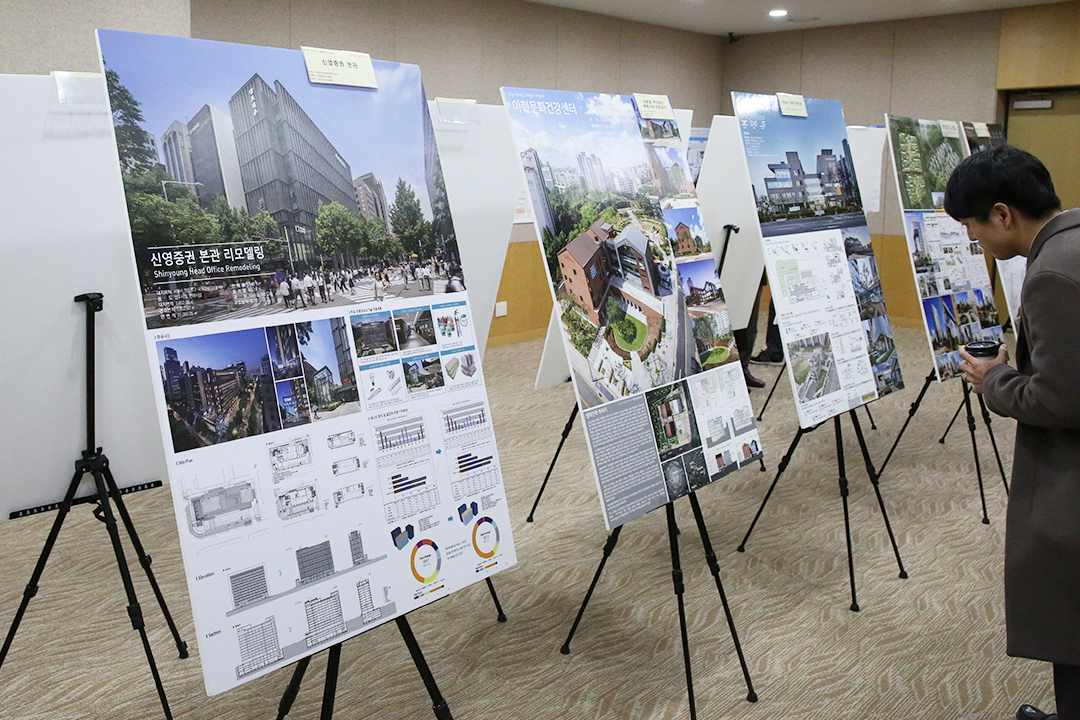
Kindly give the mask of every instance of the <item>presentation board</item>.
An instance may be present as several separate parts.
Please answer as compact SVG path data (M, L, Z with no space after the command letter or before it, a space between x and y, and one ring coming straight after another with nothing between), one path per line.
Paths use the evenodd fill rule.
M468 295L462 289L456 238L419 67L371 60L372 88L312 82L301 52L180 38L98 31L130 221L131 257L141 290L145 340L207 692L213 695L349 638L515 564L515 552ZM383 183L395 187L389 203Z
M731 93L753 184L767 270L793 393L801 427L810 427L904 386L857 181L840 102L791 96L762 95Z
M533 209L537 231L558 312L559 326L577 395L607 527L611 529L701 487L761 456L759 441L708 234L703 226L679 128L666 98L596 94L534 89L502 88Z
M891 154L911 264L923 312L924 325L938 380L942 381L961 375L959 347L978 340L1003 341L1003 333L983 249L979 243L970 241L966 229L943 211L945 188L952 171L968 153L964 129L959 122L943 120L938 121L886 115ZM993 139L987 133L986 147Z
M85 382L85 305L73 303L74 296L90 292L104 293L104 311L96 315L96 440L108 456L119 487L166 479L151 387L130 380L146 374L135 274L129 262L115 262L128 254L127 218L104 84L102 77L68 77L66 87L79 89L61 98L54 76L0 75L0 205L6 210L0 248L11 271L5 274L0 319L4 350L0 355L0 371L8 380L4 397L6 412L0 430L0 518L6 520L10 513L61 502L86 443ZM79 494L92 494L92 483L87 480Z

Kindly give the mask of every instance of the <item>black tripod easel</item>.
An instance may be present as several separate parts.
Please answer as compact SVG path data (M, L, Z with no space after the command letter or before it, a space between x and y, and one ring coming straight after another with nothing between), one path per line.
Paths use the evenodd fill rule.
M963 395L960 404L939 441L942 444L962 410L966 410L966 416L974 459L982 509L982 524L989 524L979 452L975 433L976 423L971 403L971 390L966 381L963 385ZM918 396L909 408L908 415L878 472L879 476L884 470L899 442L918 409L922 400L937 375L932 369L927 376ZM1007 497L1009 493L1009 487L1003 465L993 432L990 413L981 395L976 394L984 424L988 433Z
M787 367L786 359L781 366L763 406L756 419L760 423L766 410ZM877 430L876 424L873 418L868 405L864 405L863 407L871 424L871 430Z
M75 462L75 471L21 601L0 653L0 667L3 664L30 601L37 594L39 581L64 521L73 504L94 503L93 516L106 525L128 602L127 610L133 629L139 633L165 717L171 720L172 716L146 631L142 611L137 598L110 501L115 504L133 547L145 572L174 639L180 658L188 658L187 645L181 638L151 568L152 559L144 550L101 447L96 446L95 391L95 314L103 309L103 294L87 293L74 298L75 303L84 303L86 311L86 415L87 443L80 460ZM78 500L75 496L82 481L88 473L92 478L96 493Z
M684 585L678 543L679 528L676 523L673 502L668 502L665 507L672 564L672 578L677 599L684 664L691 720L696 720L696 711L684 600ZM718 562L714 552L695 491L689 491L689 497L709 568L714 578L747 688L747 701L756 702L758 697L754 689L726 595L721 581ZM570 644L607 562L616 545L623 526L619 525L610 533L603 549L603 555L565 642L559 651L566 656L570 653Z
M848 500L849 489L846 471L840 415L832 417L834 426L839 479L839 487L843 507L849 575L852 602L849 610L856 612L860 610L857 599L852 550ZM873 466L861 427L854 410L849 410L848 414L854 428L867 473L875 492L899 569L899 578L906 579L908 575L904 568L888 516L878 482L879 474ZM745 552L745 546L783 472L787 467L795 450L803 436L821 427L824 422L808 428L800 427L779 465L777 473L741 543L736 549L740 552Z
M395 621L432 701L432 708L437 720L452 720L452 714L440 691L408 622L406 615L400 615ZM332 720L339 669L342 643L337 643L329 648L320 720ZM282 720L289 713L296 698L302 681L312 656L307 656L298 661L292 677L279 704L277 720Z
M562 432L561 437L555 452L526 521L533 522L535 513L565 442L575 422L578 412L578 406L575 400L572 410Z

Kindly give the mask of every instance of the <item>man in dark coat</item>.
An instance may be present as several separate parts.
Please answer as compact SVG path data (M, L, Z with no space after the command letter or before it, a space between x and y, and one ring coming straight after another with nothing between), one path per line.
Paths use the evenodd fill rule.
M947 186L944 209L967 228L968 235L999 259L1027 256L1027 274L1023 285L1021 316L1018 327L1016 368L1010 367L1004 345L995 359L975 358L962 349L964 378L995 413L1017 420L1011 492L1008 504L1005 551L1005 589L1008 655L1053 662L1057 715L1047 715L1026 704L1016 714L1020 720L1045 718L1080 720L1080 208L1063 212L1047 170L1037 158L1009 145L971 155L956 168Z

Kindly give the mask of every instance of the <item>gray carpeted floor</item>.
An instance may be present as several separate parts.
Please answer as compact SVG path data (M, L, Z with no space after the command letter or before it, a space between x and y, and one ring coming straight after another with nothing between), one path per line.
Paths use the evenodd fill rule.
M844 422L859 613L851 612L842 515L831 423L804 438L743 553L735 552L797 427L789 385L784 380L760 425L769 473L748 467L703 490L699 495L760 703L745 702L746 689L688 502L677 504L698 714L704 718L978 718L1007 720L1022 701L1053 705L1048 665L1006 657L1001 580L1005 495L984 429L978 432L991 525L983 525L967 426L962 416L944 446L937 442L961 398L959 381L932 387L880 483L909 579L901 579L849 422ZM501 625L483 583L413 613L410 622L457 720L501 718L683 718L688 712L669 547L662 511L627 524L575 638L570 657L558 652L599 560L606 536L580 426L572 432L533 524L524 522L574 399L569 385L541 392L531 390L541 345L531 342L488 350L485 366L520 563L493 580L510 621ZM82 505L71 514L0 676L0 718L159 718L162 714L137 636L128 623L123 594L104 529ZM282 670L214 698L205 697L169 495L161 489L128 496L128 503L172 611L193 650L191 659L179 660L147 583L135 565L137 588L175 718L200 719L272 718L292 671ZM393 622L345 643L335 711L340 718L431 718L430 702ZM871 405L876 431L859 411L874 461L880 464L931 366L922 329L896 329L908 389ZM9 624L54 515L0 523L0 632ZM325 658L314 659L291 718L318 718ZM1013 422L997 418L994 427L1007 472L1011 461ZM759 410L767 391L752 393ZM771 382L776 370L754 370Z

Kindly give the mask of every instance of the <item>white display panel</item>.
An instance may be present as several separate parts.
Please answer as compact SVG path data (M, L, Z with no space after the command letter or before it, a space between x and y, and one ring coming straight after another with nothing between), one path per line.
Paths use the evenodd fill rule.
M731 116L713 116L697 184L697 191L701 206L701 214L710 237L715 238L714 245L718 261L725 236L724 226L730 224L739 228L739 232L731 234L721 278L732 326L737 329L746 328L760 285L764 267L764 261L752 185L745 157L737 119Z
M9 409L0 428L0 465L7 469L0 477L0 518L7 519L9 513L61 501L85 443L85 305L73 303L74 296L93 291L104 293L104 311L96 315L97 441L111 461L112 470L120 487L166 478L151 389L145 382L131 382L147 373L134 271L130 263L115 261L129 253L127 217L102 78L67 78L68 87L77 86L85 102L61 104L54 77L0 75L0 204L6 220L0 244L11 272L6 273L0 316L0 330L6 339L0 358L0 371L8 378L3 405ZM93 491L88 481L81 495Z
M319 651L513 565L516 559L480 359L476 323L458 268L459 251L430 115L417 66L374 61L378 90L309 83L301 52L99 30L99 43L108 69L116 138L131 221L131 255L142 291L145 338L207 692L212 695Z
M476 104L477 124L440 122L434 101L429 101L449 201L453 209L454 223L473 314L477 345L482 355L487 342L518 199L521 193L515 189L520 182L520 171L515 160L515 152L504 107L494 105Z

